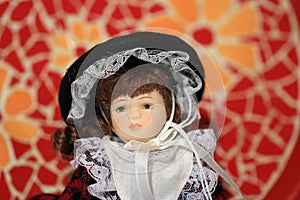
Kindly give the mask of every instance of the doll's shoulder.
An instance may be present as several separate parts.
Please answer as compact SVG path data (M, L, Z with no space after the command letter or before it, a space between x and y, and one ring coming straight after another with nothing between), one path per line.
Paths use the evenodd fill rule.
M193 130L187 133L188 136L191 141L202 146L204 148L209 152L214 152L216 145L216 137L213 129L195 129L197 130Z

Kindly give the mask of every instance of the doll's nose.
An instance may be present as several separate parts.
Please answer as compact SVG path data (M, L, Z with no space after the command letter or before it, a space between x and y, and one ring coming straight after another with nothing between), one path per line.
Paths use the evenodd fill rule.
M141 114L139 109L135 107L131 107L130 109L129 107L129 118L133 120L138 119L140 118Z

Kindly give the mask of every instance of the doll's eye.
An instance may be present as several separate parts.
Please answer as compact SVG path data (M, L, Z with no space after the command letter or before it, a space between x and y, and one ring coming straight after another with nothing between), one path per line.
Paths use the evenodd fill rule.
M125 106L121 106L117 108L116 107L116 112L121 113L121 112L125 112L126 110Z
M141 107L144 109L150 109L151 107L151 105L149 104L145 104Z

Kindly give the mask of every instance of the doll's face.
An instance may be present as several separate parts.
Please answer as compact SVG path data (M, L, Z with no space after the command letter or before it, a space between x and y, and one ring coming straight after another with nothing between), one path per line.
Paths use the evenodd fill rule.
M133 97L125 96L120 96L113 100L111 106L111 114L112 124L114 131L122 140L126 142L132 140L146 142L153 138L157 136L164 125L166 123L167 117L165 106L162 95L155 91L148 93L144 94Z

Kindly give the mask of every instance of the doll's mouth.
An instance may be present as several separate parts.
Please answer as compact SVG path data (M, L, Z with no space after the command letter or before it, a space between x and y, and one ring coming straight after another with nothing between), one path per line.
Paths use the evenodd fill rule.
M128 127L132 130L136 130L142 127L143 127L143 126L137 123L133 123Z

